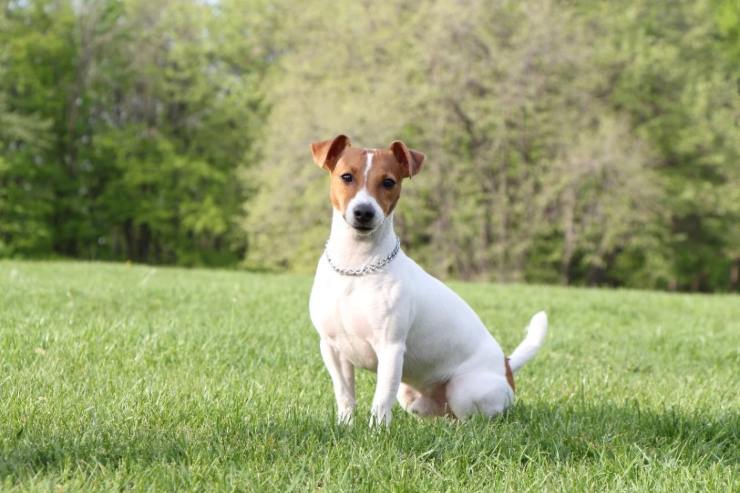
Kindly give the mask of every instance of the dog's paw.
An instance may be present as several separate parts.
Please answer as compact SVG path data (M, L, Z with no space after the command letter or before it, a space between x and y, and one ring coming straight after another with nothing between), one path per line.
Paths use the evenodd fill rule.
M390 425L392 417L392 413L390 409L385 409L373 407L369 424L369 427L373 429L388 428Z
M343 409L338 411L337 416L337 423L340 425L350 425L353 423L354 417L353 409Z

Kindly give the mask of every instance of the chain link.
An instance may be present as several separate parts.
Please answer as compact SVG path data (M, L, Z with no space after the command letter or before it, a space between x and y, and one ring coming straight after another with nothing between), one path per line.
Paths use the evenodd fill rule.
M392 261L396 257L400 250L400 238L396 237L396 244L392 252L386 257L374 263L366 265L357 269L343 269L334 264L328 253L328 240L325 246L324 255L326 257L327 261L333 270L341 275L357 277L380 271L383 267Z

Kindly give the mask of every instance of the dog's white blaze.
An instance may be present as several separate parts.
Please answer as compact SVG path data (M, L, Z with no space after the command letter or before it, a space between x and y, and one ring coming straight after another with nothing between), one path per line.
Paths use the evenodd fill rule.
M366 157L366 165L364 171L364 182L363 187L355 197L357 199L357 203L370 203L375 210L376 215L382 216L383 214L382 209L376 199L376 198L369 194L368 189L368 179L370 171L373 165L374 152L368 149Z
M366 161L364 172L364 181L363 186L349 202L347 206L347 217L350 218L353 216L354 210L358 205L369 204L375 211L375 219L373 227L377 227L385 218L382 208L375 198L368 191L368 177L373 164L373 151L367 150Z
M373 164L373 159L374 155L373 151L367 151L366 160L366 164L364 172L364 185L363 190L367 190L368 176Z

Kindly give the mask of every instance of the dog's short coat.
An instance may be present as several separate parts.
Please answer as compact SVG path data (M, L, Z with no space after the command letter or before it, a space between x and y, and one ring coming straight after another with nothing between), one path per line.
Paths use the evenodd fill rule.
M343 269L356 269L374 265L390 256L397 242L393 226L393 212L400 196L402 180L417 174L425 158L422 153L409 149L400 141L393 142L389 149L364 149L352 147L348 137L341 135L332 140L313 143L311 149L315 163L331 173L330 197L334 212L329 240L318 265L309 305L311 318L320 335L321 354L333 382L340 423L350 421L355 407L354 367L368 369L377 372L377 383L371 410L371 424L390 424L392 406L395 399L408 411L423 416L451 415L462 419L476 413L493 416L502 412L514 402L513 373L537 353L548 327L545 312L536 313L530 322L526 337L508 359L475 313L456 293L427 273L401 251L380 270L366 269L368 275L348 275Z

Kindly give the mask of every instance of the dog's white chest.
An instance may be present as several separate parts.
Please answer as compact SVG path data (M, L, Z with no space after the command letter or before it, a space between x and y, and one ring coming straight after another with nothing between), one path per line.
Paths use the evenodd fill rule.
M338 276L332 273L318 272L310 298L310 313L312 321L323 339L344 357L357 367L375 371L377 367L377 346L387 339L387 331L395 329L389 323L389 311L393 305L394 290L391 283L376 276L357 278Z

